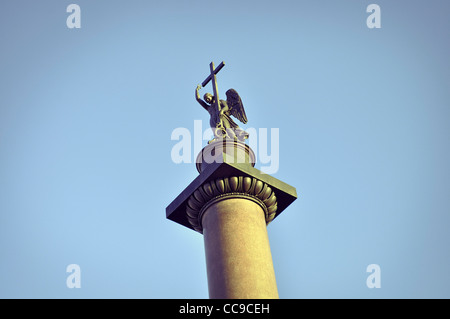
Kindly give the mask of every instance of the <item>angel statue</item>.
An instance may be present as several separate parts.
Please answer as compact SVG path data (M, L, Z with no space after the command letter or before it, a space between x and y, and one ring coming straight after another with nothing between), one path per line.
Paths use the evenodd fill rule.
M249 134L240 128L233 120L230 116L232 115L244 124L247 123L247 119L242 101L239 95L234 89L230 89L226 92L227 100L219 100L218 109L215 102L215 96L209 93L204 94L204 101L200 97L199 91L203 85L198 85L196 89L196 99L201 106L209 112L210 116L210 125L214 133L214 139L208 142L208 144L218 139L234 139L242 142L249 137Z

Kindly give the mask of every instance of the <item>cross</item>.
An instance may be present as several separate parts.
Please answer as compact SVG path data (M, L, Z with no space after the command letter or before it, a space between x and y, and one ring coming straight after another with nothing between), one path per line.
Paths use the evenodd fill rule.
M216 75L225 65L226 64L222 61L216 69L213 62L210 63L210 74L203 82L201 87L205 87L212 79L212 84L214 96L214 102L217 110L220 111L220 106L218 92L217 84Z

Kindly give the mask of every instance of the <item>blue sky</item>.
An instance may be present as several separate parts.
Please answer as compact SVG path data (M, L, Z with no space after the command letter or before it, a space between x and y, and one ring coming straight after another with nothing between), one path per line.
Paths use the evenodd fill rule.
M165 207L198 175L194 164L173 164L171 132L181 126L193 131L194 120L202 120L206 129L209 115L194 101L194 89L208 74L210 61L227 63L218 76L219 95L232 87L240 93L249 121L243 128L280 128L280 168L273 176L297 188L299 198L268 227L280 298L450 298L450 234L448 230L450 222L450 89L449 1L284 1L2 1L0 9L0 298L208 298L202 235L165 219ZM66 288L66 266L77 263L81 269L81 289ZM66 7L73 2L81 7L81 29L68 29ZM381 29L368 29L366 7L373 2L381 7ZM368 264L381 265L381 289L366 287Z

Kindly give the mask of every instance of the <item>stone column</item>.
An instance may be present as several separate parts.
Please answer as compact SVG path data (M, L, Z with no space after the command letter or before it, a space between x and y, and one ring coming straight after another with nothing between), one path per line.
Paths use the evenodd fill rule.
M210 298L260 299L265 298L279 298L266 226L286 208L297 196L294 188L254 168L255 156L249 147L243 143L232 141L217 141L205 147L197 159L197 168L200 174L165 210L168 218L203 234L205 248L209 294Z
M204 211L202 218L203 234L204 238L209 294L210 298L231 298L235 299L256 298L278 298L278 294L266 226L265 215L260 203L250 198L230 195L219 199L210 204Z

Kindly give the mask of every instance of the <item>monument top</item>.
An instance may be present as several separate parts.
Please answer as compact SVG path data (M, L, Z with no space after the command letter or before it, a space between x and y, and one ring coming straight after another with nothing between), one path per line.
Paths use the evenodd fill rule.
M226 92L227 100L220 100L219 95L216 75L226 64L222 61L216 69L213 62L210 63L210 73L202 83L197 86L195 94L196 99L201 106L210 113L210 125L214 134L214 139L209 142L222 139L233 139L243 141L248 138L248 133L241 129L238 126L230 116L233 116L243 123L247 123L247 118L242 101L236 90L230 89ZM200 97L199 90L210 82L212 83L213 95L207 92L204 96L202 101Z
M202 233L202 221L203 212L214 202L227 198L245 198L258 204L264 211L266 223L268 224L293 202L298 197L295 188L255 168L255 154L245 142L248 137L248 133L241 129L231 118L232 115L243 123L247 123L247 118L240 95L233 89L226 91L227 101L219 100L216 75L226 65L223 61L216 69L212 61L210 67L210 73L202 83L197 86L195 93L196 100L210 115L210 124L214 134L214 138L200 153L197 158L196 164L199 176L190 183L166 209L166 217L171 220ZM206 93L203 101L200 97L199 90L209 84L211 81L214 95Z

